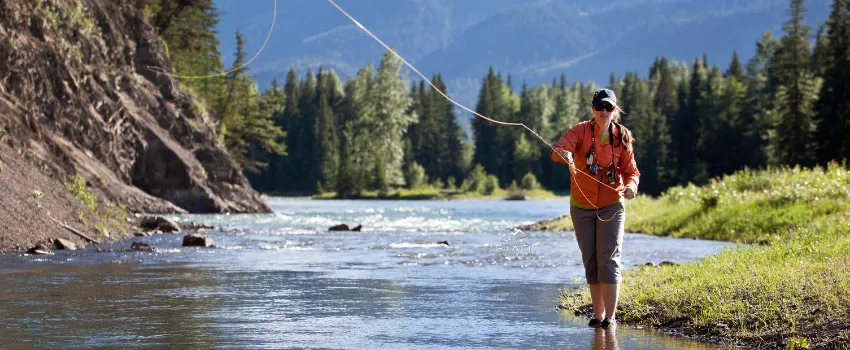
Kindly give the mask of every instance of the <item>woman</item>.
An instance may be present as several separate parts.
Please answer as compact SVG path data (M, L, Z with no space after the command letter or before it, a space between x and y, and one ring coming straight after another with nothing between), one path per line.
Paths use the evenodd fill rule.
M581 122L573 126L559 139L549 157L558 164L569 164L571 169L571 205L570 212L582 258L593 304L594 315L588 326L608 328L616 324L615 317L621 279L621 247L623 239L625 213L622 198L633 199L636 193L640 174L635 164L630 131L618 122L621 110L617 105L615 93L607 88L594 93L592 103L594 117L588 121Z

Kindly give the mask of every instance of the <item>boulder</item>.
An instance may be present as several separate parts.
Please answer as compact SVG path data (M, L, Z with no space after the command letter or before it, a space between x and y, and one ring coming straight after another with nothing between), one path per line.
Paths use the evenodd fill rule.
M48 247L43 244L39 244L34 247L29 249L26 254L37 255L53 255L53 253Z
M362 229L362 225L358 225L354 227L350 230L353 231L360 232Z
M137 242L133 242L130 249L136 251L154 251L155 247L151 245L145 243Z
M184 236L183 243L183 247L209 247L214 245L213 239L207 235L193 234L189 234Z
M149 216L150 217L144 217L141 221L140 226L145 229L150 231L155 230L160 230L165 233L180 232L181 230L179 225L175 222L166 218L158 216L153 217Z
M68 240L60 238L56 238L53 242L56 250L77 250L78 248L76 244Z
M137 232L133 234L135 235L133 236L140 237L147 237L152 235L152 232Z

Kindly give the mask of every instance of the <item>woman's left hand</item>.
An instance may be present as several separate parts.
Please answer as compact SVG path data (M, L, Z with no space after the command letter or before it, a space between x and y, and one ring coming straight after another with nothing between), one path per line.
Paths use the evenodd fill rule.
M624 191L623 193L625 198L629 199L633 199L635 197L636 191L630 186L626 186Z

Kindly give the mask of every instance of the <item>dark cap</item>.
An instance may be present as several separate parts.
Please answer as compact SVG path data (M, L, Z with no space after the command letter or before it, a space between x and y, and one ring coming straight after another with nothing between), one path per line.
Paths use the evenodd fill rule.
M602 102L607 102L614 106L617 106L616 99L616 95L612 90L608 89L600 89L594 93L592 101L592 106L595 106Z

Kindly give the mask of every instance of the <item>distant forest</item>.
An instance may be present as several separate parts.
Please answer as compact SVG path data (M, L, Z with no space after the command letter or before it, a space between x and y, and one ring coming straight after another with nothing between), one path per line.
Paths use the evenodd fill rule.
M480 186L482 174L497 179L501 187L533 178L550 191L569 189L568 169L549 161L549 149L523 128L496 125L474 117L469 138L463 132L452 105L423 81L408 81L401 77L402 65L390 52L384 54L378 67L365 66L354 76L342 82L332 70L311 71L299 77L294 70L261 93L245 68L219 78L181 81L182 85L199 97L217 124L217 133L257 190L268 193L315 193L333 191L342 197L355 196L362 191L426 185L470 189ZM836 160L846 163L850 153L850 29L850 6L846 0L834 0L830 18L814 32L805 22L804 0L791 0L781 37L766 31L755 46L755 55L747 62L740 62L736 52L722 68L704 56L684 64L660 56L649 68L647 76L632 71L621 77L612 73L606 87L614 89L625 112L621 120L633 133L641 177L640 192L656 195L671 186L688 183L705 184L709 179L742 169L785 165L810 167ZM511 76L491 67L483 79L475 111L501 121L522 122L553 143L573 124L592 117L588 102L597 84L569 82L563 74L546 84L531 86L523 82L517 93ZM219 16L212 0L135 0L168 47L174 70L181 74L200 75L226 70L215 31ZM230 66L238 67L247 60L242 36L237 30L237 53ZM447 88L438 72L431 79L441 91Z

